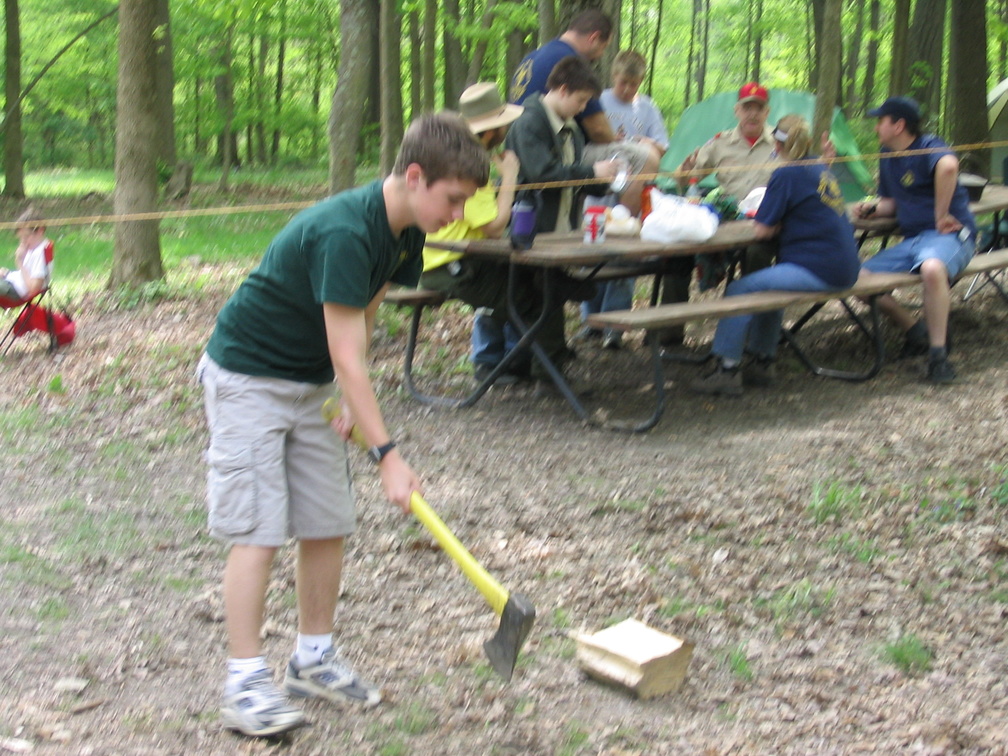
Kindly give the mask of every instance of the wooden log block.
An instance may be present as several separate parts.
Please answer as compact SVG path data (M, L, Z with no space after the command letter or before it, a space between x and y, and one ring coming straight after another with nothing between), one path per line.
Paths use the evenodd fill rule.
M684 681L695 644L654 629L634 619L630 619L593 634L580 634L576 636L577 660L581 669L593 678L623 687L640 698L646 699L677 691Z

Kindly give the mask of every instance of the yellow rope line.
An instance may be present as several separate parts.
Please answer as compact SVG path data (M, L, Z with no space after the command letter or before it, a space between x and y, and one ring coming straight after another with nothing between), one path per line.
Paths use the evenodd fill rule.
M219 215L227 215L288 210L301 210L316 204L319 200L176 210L151 211L141 213L96 215L46 219L40 224L48 227L146 221ZM848 156L837 156L830 163L861 161L928 154L948 150L962 152L1008 146L1008 140L961 145L953 145L947 148L935 148L873 153ZM551 189L610 183L608 179L574 180L517 184L514 190L528 190ZM787 164L777 160L759 164L729 166L713 169L697 169L691 173L706 175L717 172L746 171L776 167ZM678 170L650 174L638 174L638 178L650 182L662 177L680 178L687 174ZM18 225L16 221L0 221L0 229L14 229Z

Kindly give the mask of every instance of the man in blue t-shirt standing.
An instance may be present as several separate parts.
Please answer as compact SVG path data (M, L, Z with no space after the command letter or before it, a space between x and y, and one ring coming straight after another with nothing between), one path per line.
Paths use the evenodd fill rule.
M590 62L599 61L610 41L613 25L609 16L597 9L590 9L574 16L563 34L528 54L520 63L511 81L509 95L511 102L521 105L531 95L547 93L546 82L555 65L566 56L578 55ZM659 150L647 143L620 139L614 131L598 98L592 97L581 114L574 118L585 136L586 146L580 163L585 166L592 166L597 162L617 156L627 160L630 170L630 181L621 194L620 201L635 215L640 212L642 191L646 181L639 176L652 177L657 174L660 158Z
M878 119L876 129L881 147L879 194L878 200L857 203L852 210L859 218L895 216L904 237L902 242L879 253L864 263L861 276L887 272L914 272L921 275L923 287L923 320L918 320L887 294L879 299L880 308L906 333L901 357L928 354L927 377L932 382L941 384L954 382L955 372L948 358L948 322L950 306L950 285L968 264L975 250L976 225L968 206L968 196L964 187L958 185L958 159L943 140L934 135L919 133L920 111L914 99L893 96L868 114Z

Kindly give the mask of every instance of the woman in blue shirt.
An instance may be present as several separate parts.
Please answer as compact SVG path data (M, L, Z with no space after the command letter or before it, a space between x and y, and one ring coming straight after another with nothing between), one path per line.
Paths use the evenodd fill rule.
M726 288L726 297L768 290L803 291L842 290L856 283L860 265L852 226L847 216L839 182L822 161L808 156L812 142L808 123L798 115L788 115L780 120L774 131L777 153L786 164L776 169L769 180L764 198L755 217L756 235L760 240L779 237L778 263L740 278ZM780 334L783 310L741 315L723 319L718 324L711 351L718 359L715 370L691 383L692 390L707 394L741 395L744 384L766 386L773 380L773 363ZM747 348L754 358L740 370L743 354Z

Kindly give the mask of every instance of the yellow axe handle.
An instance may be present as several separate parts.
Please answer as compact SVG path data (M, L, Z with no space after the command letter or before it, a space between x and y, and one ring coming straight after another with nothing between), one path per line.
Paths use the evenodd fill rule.
M453 559L470 581L474 584L497 615L501 615L509 598L509 592L483 568L418 492L413 491L410 501L411 510L449 556ZM339 406L335 399L328 399L323 406L323 416L330 423L339 413ZM355 425L351 432L351 438L361 449L367 449L367 444L358 428Z

